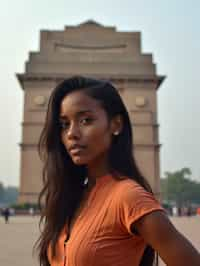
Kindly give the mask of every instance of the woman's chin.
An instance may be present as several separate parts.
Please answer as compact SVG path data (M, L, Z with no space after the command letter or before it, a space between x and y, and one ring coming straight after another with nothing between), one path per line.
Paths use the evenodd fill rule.
M89 162L83 158L82 158L79 156L75 156L71 158L73 159L72 160L74 164L79 165L85 165Z

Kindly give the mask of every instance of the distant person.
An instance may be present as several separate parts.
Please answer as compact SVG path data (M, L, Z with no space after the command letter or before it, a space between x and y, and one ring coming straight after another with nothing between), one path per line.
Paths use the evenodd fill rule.
M173 206L172 209L172 215L174 216L178 216L178 210L177 206Z
M179 217L182 216L182 210L183 210L182 206L178 206L178 215Z
M29 209L29 214L32 216L34 216L34 209L35 208L31 207Z
M137 168L133 152L133 144L132 127L127 110L116 88L108 82L81 77L73 77L62 82L54 89L50 97L45 124L39 143L41 157L44 162L44 169L43 174L44 186L39 198L42 208L41 213L42 232L39 238L38 246L40 265L47 266L146 266L153 265L155 249L168 266L200 266L200 254L173 226L164 210L154 196L148 183Z
M5 208L3 211L3 215L5 220L5 223L9 223L9 220L10 212L9 208Z
M15 209L13 208L9 208L10 214L10 216L14 216L15 214Z
M186 214L189 218L192 214L192 207L189 205L186 210Z

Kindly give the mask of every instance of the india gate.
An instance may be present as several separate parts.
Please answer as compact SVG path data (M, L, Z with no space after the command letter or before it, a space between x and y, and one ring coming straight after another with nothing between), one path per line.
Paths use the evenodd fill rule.
M18 201L21 203L36 203L42 186L42 164L39 158L37 147L40 133L44 122L49 96L55 86L64 79L76 75L81 75L95 78L108 80L116 86L128 109L133 127L134 145L134 151L137 163L141 171L150 183L155 193L159 196L160 190L159 184L160 176L159 149L160 151L159 134L159 127L157 119L157 91L165 77L157 75L156 70L156 65L153 61L152 54L144 54L141 50L141 36L140 32L123 32L119 31L114 27L104 26L91 20L76 26L67 26L62 30L42 30L40 33L40 46L38 52L30 52L28 59L25 64L25 71L21 74L16 74L24 93L24 112L22 124L21 158L20 177L20 195Z

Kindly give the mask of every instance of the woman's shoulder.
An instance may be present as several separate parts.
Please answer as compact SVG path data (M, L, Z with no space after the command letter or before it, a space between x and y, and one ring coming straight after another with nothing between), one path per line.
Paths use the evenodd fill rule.
M159 201L153 194L153 193L147 191L139 184L134 180L130 178L126 178L126 179L119 181L116 185L114 199L115 197L115 203L118 207L119 209L128 211L126 212L128 213L132 213L133 209L135 214L137 214L136 217L139 217L145 214L154 210L159 210L163 209Z
M115 182L114 192L116 196L116 199L125 200L135 200L144 196L152 196L152 194L144 189L140 184L135 181L135 180L125 176L123 176Z
M116 192L122 193L130 191L144 191L144 188L137 182L132 178L125 176L121 176L117 178L115 188L118 191Z

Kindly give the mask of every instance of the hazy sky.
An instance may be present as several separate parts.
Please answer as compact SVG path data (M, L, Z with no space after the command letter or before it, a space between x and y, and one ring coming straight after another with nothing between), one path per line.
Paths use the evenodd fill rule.
M154 61L157 65L157 74L168 76L158 91L158 106L160 130L160 142L162 146L160 154L161 170L162 177L165 171L171 171L185 167L190 167L194 178L200 181L200 81L200 1L196 0L187 1L181 0L112 0L102 1L92 0L79 0L68 1L64 0L50 1L29 0L7 1L0 0L1 7L0 12L1 36L0 47L0 146L0 180L6 185L19 185L20 150L18 145L21 141L21 126L23 110L23 93L14 74L24 72L24 63L28 58L28 51L38 51L39 45L39 33L40 29L55 30L63 30L65 25L76 25L89 19L93 19L106 26L114 26L120 31L142 31L142 52L152 53Z

